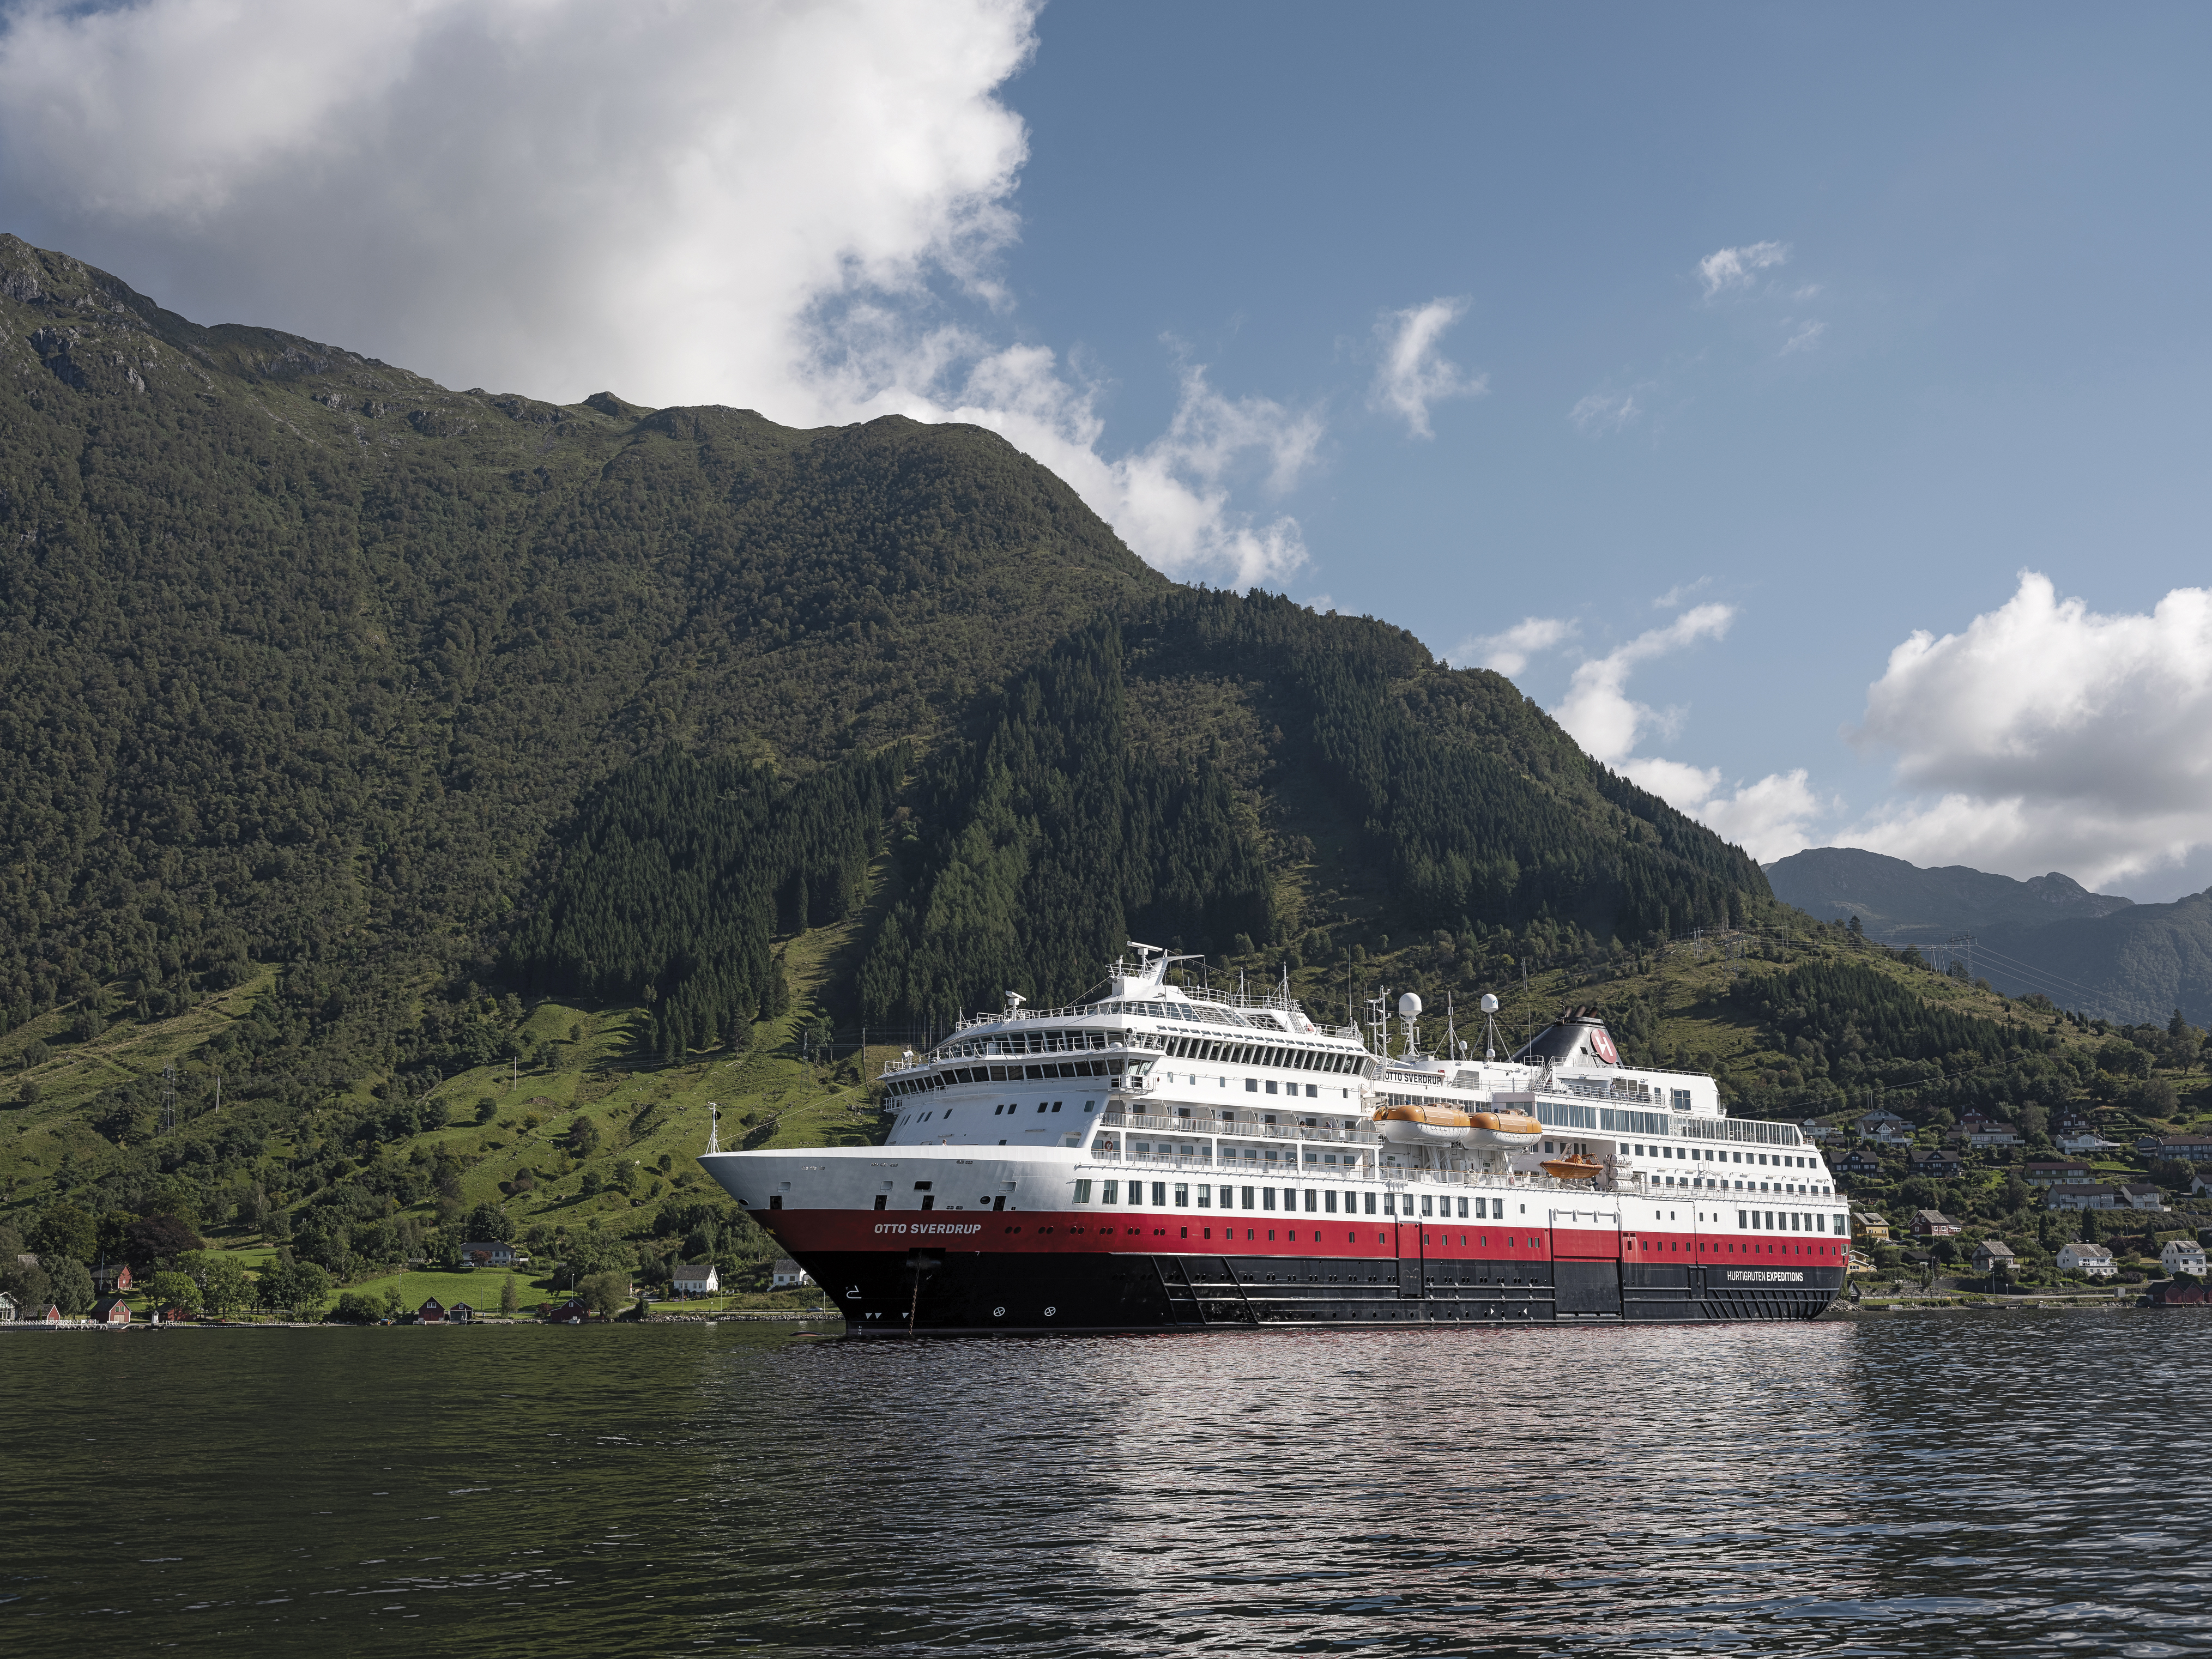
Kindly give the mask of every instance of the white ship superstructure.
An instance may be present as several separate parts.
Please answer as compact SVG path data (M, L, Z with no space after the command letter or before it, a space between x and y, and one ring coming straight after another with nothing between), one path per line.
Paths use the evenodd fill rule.
M1379 1006L1369 1029L1317 1024L1288 994L1224 994L1169 983L1167 954L1136 945L1094 1001L1030 1011L1018 998L885 1071L890 1130L882 1146L709 1154L704 1165L845 1306L850 1328L862 1333L1437 1322L1680 1320L1811 1317L1833 1299L1848 1262L1848 1213L1820 1156L1794 1125L1729 1116L1711 1077L1623 1064L1601 1018L1572 1008L1507 1060L1448 1038L1441 1054L1422 1049L1418 999L1401 999L1396 1041Z

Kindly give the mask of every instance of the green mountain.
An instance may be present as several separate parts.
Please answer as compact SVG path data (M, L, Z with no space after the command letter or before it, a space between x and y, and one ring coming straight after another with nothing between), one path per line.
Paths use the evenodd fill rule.
M258 1229L428 1226L467 1206L698 1231L679 1158L702 1140L709 1091L755 1136L863 1136L861 1033L879 1055L1015 988L1041 1004L1077 996L1133 936L1208 953L1210 973L1280 975L1323 1008L1389 984L1442 997L1635 960L1666 937L1777 915L1764 876L1745 854L1595 762L1504 678L1443 666L1401 629L1171 582L1144 566L1061 482L988 431L902 421L799 432L738 409L644 410L604 393L572 406L434 383L335 347L250 326L201 327L67 257L0 237L0 1065L18 1076L0 1127L0 1183L18 1207L76 1193L91 1212L167 1206Z
M2212 1024L2212 895L2196 895L2169 904L2137 905L2118 896L2094 894L2060 872L2022 881L1960 866L1926 869L1859 848L1811 848L1765 866L1774 893L1782 901L1827 921L1857 916L1866 934L1887 944L1941 949L1955 936L1972 935L1972 963L1974 974L2016 995L2042 993L2062 1006L2118 1022L2167 1024L2176 1008L2190 1021Z

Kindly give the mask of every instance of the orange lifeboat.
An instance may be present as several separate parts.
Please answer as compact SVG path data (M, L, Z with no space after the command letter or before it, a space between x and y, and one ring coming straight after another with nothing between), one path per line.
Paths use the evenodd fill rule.
M1565 1158L1546 1160L1540 1165L1544 1172L1558 1179L1567 1181L1594 1180L1603 1173L1603 1165L1579 1154L1571 1154Z
M1523 1148L1534 1144L1541 1133L1541 1125L1534 1117L1518 1111L1466 1111L1439 1105L1415 1103L1387 1106L1376 1112L1375 1119L1379 1133L1387 1139L1401 1143L1443 1142L1465 1146Z

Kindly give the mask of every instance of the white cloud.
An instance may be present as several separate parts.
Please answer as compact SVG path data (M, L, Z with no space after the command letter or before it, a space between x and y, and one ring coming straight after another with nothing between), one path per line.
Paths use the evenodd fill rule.
M1835 805L1814 794L1803 769L1771 775L1748 785L1726 786L1720 770L1632 752L1650 732L1674 735L1684 714L1680 708L1657 710L1629 698L1626 684L1633 669L1662 656L1725 635L1736 613L1729 605L1709 603L1685 611L1665 627L1651 629L1577 668L1556 715L1569 732L1595 757L1747 849L1756 860L1768 861L1811 845L1808 825ZM1703 580L1665 595L1659 603L1672 604L1705 585Z
M1814 349L1825 331L1825 323L1818 320L1810 320L1797 327L1782 348L1782 355L1789 355Z
M1791 252L1787 245L1773 241L1763 241L1742 246L1722 248L1699 260L1698 269L1708 300L1727 290L1751 286L1757 271L1786 264Z
M1590 755L1608 764L1626 761L1648 728L1670 732L1679 722L1679 711L1660 711L1632 701L1626 693L1629 675L1638 665L1697 642L1723 636L1736 614L1732 606L1715 603L1693 607L1662 628L1651 629L1620 646L1604 657L1586 660L1576 669L1565 699L1554 715Z
M1835 839L1924 864L1963 863L2022 878L2059 869L2094 887L2179 864L2212 839L2212 589L2172 590L2148 614L2100 615L2079 598L2060 600L2048 577L2026 571L2010 600L1953 635L1917 631L1892 653L1884 675L1870 687L1866 717L1853 740L1897 751L1896 779L1918 798L1887 805Z
M1533 656L1557 646L1578 632L1578 623L1570 619L1530 617L1499 633L1469 637L1447 654L1449 661L1463 666L1470 663L1510 677L1521 673Z
M951 320L961 308L990 325L1009 305L994 265L1018 229L1012 203L1028 149L1024 125L999 94L1035 48L1033 0L824 0L804 6L676 0L617 7L585 0L156 0L107 8L27 0L0 32L0 222L108 268L187 316L265 324L343 344L444 380L569 401L603 387L643 404L735 403L799 426L844 422L892 409L991 425L1065 475L1144 557L1182 574L1281 574L1305 557L1294 520L1237 513L1231 499L1255 461L1279 489L1310 464L1321 429L1311 416L1217 392L1191 369L1170 430L1134 452L1106 453L1091 388L1070 380L1050 354L1012 349Z
M1592 436L1619 431L1636 421L1644 412L1631 392L1595 392L1582 398L1569 412L1568 418L1578 431Z
M1713 580L1709 574L1689 583L1679 584L1650 602L1655 609L1676 609L1698 592L1709 587Z
M1439 355L1437 345L1442 335L1468 309L1468 300L1439 298L1410 309L1385 313L1375 326L1383 350L1370 392L1371 406L1392 411L1405 419L1412 436L1433 437L1428 413L1432 404L1454 397L1480 396L1487 391L1487 376L1469 374Z

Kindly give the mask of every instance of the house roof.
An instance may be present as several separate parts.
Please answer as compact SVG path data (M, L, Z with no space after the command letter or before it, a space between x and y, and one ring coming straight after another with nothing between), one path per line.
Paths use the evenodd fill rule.
M2112 1260L2112 1252L2106 1247L2076 1241L2062 1247L2061 1255L2070 1253L2077 1259L2088 1260Z
M1940 1211L1929 1209L1921 1209L1915 1212L1915 1221L1933 1224L1954 1224L1948 1217Z
M94 1305L91 1313L93 1317L103 1317L119 1306L128 1308L123 1297L111 1295L100 1297Z
M2014 1252L2002 1240L1988 1239L1978 1246L1975 1254L1996 1259L2016 1259Z
M465 1255L481 1251L492 1254L506 1251L511 1252L513 1248L511 1244L495 1241L473 1241L464 1243L460 1247L461 1252Z
M2142 1182L2128 1182L2122 1185L2120 1190L2130 1195L2145 1194L2162 1194L2165 1189L2154 1183Z
M2158 1136L2158 1145L2164 1146L2212 1146L2212 1135L2184 1133Z
M693 1264L680 1264L672 1270L672 1278L680 1280L688 1279L702 1280L715 1274L716 1269L713 1263Z

